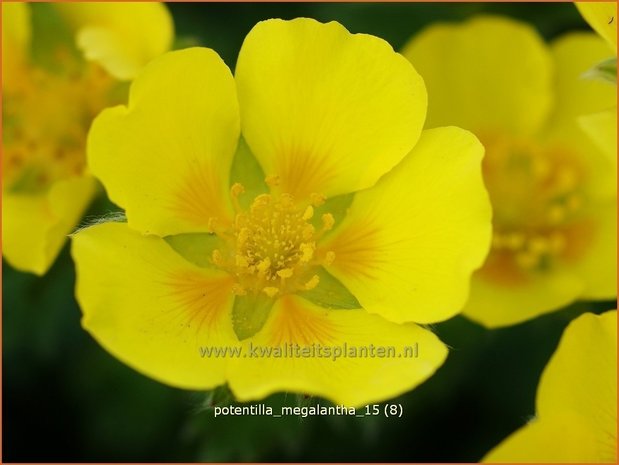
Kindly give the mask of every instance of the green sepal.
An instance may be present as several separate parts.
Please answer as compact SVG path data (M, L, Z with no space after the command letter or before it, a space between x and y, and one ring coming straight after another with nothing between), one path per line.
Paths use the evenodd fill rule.
M226 383L211 390L206 393L206 397L202 404L202 410L209 410L215 407L220 407L232 405L235 401L234 395Z
M53 4L49 3L33 3L28 6L31 8L31 20L33 33L31 49L34 62L50 70L58 72L66 72L66 65L60 64L57 59L57 53L67 53L78 63L83 61L82 55L75 45L75 33L71 26Z
M243 296L236 296L235 299L232 312L232 318L233 328L237 337L241 341L253 336L262 329L274 304L275 300L262 293L250 293Z
M217 235L208 233L186 233L164 237L165 241L179 254L188 261L200 267L211 268L215 267L212 261L212 254L214 250L222 247L223 242Z
M319 278L319 284L313 289L305 291L299 292L298 295L310 301L315 304L328 309L359 309L361 306L353 294L338 280L321 267L316 272Z
M268 188L265 182L265 175L260 165L242 136L239 140L237 148L232 164L230 174L230 183L231 187L235 183L240 183L245 188L245 192L239 196L239 202L242 208L248 209L255 197L268 192Z
M618 58L614 57L603 61L597 64L592 68L586 72L583 76L590 79L594 79L606 81L616 85L617 81L617 59Z
M312 219L312 222L315 228L319 230L322 226L322 215L326 213L330 213L333 215L335 222L333 230L337 229L340 224L347 214L349 208L354 198L354 192L333 197L326 200L324 204L315 208L315 213Z

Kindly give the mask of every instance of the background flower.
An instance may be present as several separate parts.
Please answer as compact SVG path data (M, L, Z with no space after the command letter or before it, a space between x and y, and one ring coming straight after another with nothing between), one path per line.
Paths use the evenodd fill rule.
M610 299L616 296L616 178L610 162L578 124L578 116L611 107L616 100L616 88L604 82L583 79L582 74L611 52L605 42L594 34L580 33L565 34L546 48L542 39L530 26L507 18L479 17L458 25L433 25L414 38L405 47L403 53L415 63L428 84L429 102L428 127L444 124L456 124L475 132L485 146L484 177L493 205L494 246L484 266L474 277L470 298L463 313L487 327L515 324L565 306L577 299Z
M173 35L172 21L165 7L160 3L124 4L74 3L33 5L15 2L3 5L3 188L2 192L3 230L3 257L16 268L38 274L44 274L54 261L69 234L75 227L95 194L96 186L85 165L85 141L90 122L101 109L122 99L123 88L117 81L131 78L148 60L169 49Z

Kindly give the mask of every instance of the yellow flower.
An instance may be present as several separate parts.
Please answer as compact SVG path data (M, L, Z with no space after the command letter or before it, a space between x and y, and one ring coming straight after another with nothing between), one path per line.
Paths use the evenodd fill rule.
M94 116L105 107L118 102L119 86L118 79L128 79L150 59L169 49L173 34L171 18L162 4L135 4L67 3L32 5L24 3L3 3L2 32L3 44L3 112L2 203L3 217L2 240L4 257L14 268L43 275L51 265L93 197L97 186L85 167L85 147L87 130Z
M582 15L595 31L609 43L614 53L614 59L606 60L596 66L592 77L605 76L607 80L616 83L617 21L617 2L576 2L576 6ZM582 127L603 152L616 164L617 160L617 108L615 104L612 108L595 113L581 116L579 120Z
M582 73L609 54L609 47L592 33L570 33L546 46L536 32L524 24L499 17L479 17L460 25L435 25L422 32L405 47L404 55L413 61L428 85L429 104L427 127L452 123L476 133L485 147L484 176L493 207L493 246L485 265L475 274L464 314L489 328L514 324L562 307L578 299L608 299L616 297L616 177L612 164L580 128L576 117L611 107L616 100L616 88L605 82L581 79ZM609 142L616 147L616 139Z
M617 17L617 2L575 2L576 6L584 18L599 35L605 39L612 48L615 56L617 52L617 23L619 20Z
M617 457L617 311L610 311L601 315L585 314L570 323L565 331L557 349L543 372L537 392L536 407L536 418L510 436L489 453L482 461L494 463L616 463Z
M114 201L125 208L128 222L92 226L75 234L72 251L78 269L77 296L84 314L83 325L109 351L139 371L174 386L205 390L226 382L239 400L253 400L284 389L323 396L350 406L385 399L410 389L430 376L445 359L447 350L434 334L411 322L428 323L449 318L460 310L466 299L470 275L483 261L490 242L490 208L481 177L482 147L472 134L454 127L421 132L427 104L424 83L410 64L379 37L350 33L338 23L322 24L308 18L290 21L270 20L257 24L246 38L238 58L235 78L214 51L198 47L169 53L152 62L133 83L128 105L105 110L94 122L88 141L89 164ZM276 349L286 345L340 347L345 343L352 347L419 345L418 358L304 358L200 357L200 347L244 347L249 354L249 344Z

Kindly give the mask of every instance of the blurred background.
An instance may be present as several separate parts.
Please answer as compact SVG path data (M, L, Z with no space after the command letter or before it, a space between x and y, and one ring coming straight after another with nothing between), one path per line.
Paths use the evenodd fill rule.
M415 390L393 401L403 404L404 414L400 419L331 417L296 418L214 417L211 410L203 408L205 393L188 392L161 385L126 367L99 347L80 326L80 311L73 297L75 275L67 246L51 270L42 278L16 272L3 262L3 462L138 461L326 461L475 462L500 441L529 420L534 413L535 392L541 372L553 352L566 324L581 312L592 311L598 313L616 307L616 303L578 304L523 324L490 332L460 316L432 328L451 349L450 357L434 377ZM409 37L435 21L458 21L480 13L500 14L530 22L548 41L566 31L589 28L571 3L431 4L373 4L335 3L225 4L169 3L175 21L179 45L198 44L215 49L232 69L244 37L257 21L270 18L312 17L322 21L338 20L351 31L379 35L399 50ZM106 198L98 198L87 215L95 217L116 209ZM296 396L280 394L263 401L272 405L296 405Z

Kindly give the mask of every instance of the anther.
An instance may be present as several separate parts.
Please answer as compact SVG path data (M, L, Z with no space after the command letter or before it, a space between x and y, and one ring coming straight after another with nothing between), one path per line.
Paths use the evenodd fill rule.
M326 213L322 215L323 229L323 231L328 231L332 229L335 223L335 219L331 213Z
M270 187L274 187L279 186L280 182L280 177L277 175L270 175L265 178L265 183Z
M317 275L313 275L311 279L304 284L304 286L303 286L305 290L310 290L315 288L319 283L319 276Z
M332 251L328 251L325 255L323 262L324 265L330 265L334 262L335 258L335 253Z
M320 206L324 204L326 200L326 198L324 195L316 193L312 193L311 195L310 193L310 200L313 206L316 207Z
M265 287L261 290L269 297L274 297L279 291L279 289L275 287Z

